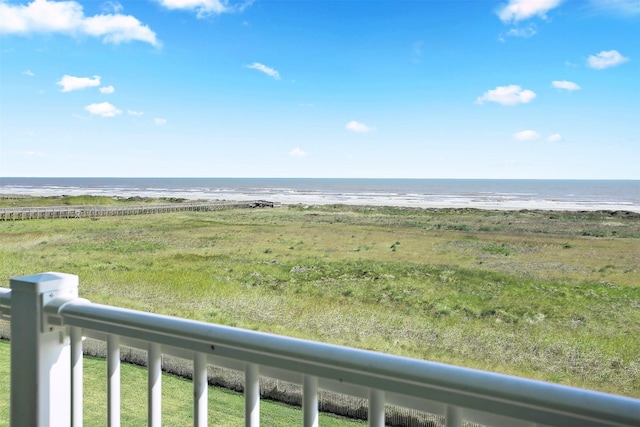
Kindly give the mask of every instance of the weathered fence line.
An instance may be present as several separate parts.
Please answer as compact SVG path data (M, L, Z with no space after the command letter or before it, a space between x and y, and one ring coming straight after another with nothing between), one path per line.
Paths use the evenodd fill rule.
M109 216L120 216L153 214L190 211L211 211L229 209L275 207L273 202L259 200L257 201L248 201L181 203L150 205L118 206L63 206L39 207L0 208L0 221L13 221L18 220L63 218L67 219L104 217Z

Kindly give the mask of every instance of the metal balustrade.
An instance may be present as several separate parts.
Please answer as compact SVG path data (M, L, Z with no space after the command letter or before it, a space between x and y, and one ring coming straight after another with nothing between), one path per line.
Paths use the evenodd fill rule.
M148 351L148 426L161 426L161 358L163 354L193 360L194 426L207 426L207 365L214 365L245 371L245 426L258 426L260 422L260 402L259 379L261 375L301 384L303 388L303 426L318 426L318 389L369 398L369 426L384 426L385 405L395 405L436 414L443 417L447 426L461 426L466 422L495 426L640 426L640 400L587 390L430 362L172 317L92 303L78 297L78 276L60 273L43 273L10 279L10 289L0 288L0 317L11 321L11 426L82 426L82 338L89 337L107 342L108 426L120 426L120 346L124 345Z

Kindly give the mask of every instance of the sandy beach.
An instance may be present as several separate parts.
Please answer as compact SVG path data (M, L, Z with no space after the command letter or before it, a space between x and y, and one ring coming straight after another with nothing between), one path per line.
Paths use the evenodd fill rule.
M255 194L236 194L232 197L222 197L218 194L194 194L194 192L167 192L131 191L124 192L108 191L93 192L84 190L74 191L53 191L0 193L0 198L25 197L53 197L90 195L95 196L104 196L122 199L135 197L140 198L175 198L193 201L244 201L265 200L282 205L323 205L338 204L362 206L386 206L429 209L463 209L506 210L514 211L523 210L564 211L624 211L640 213L640 205L628 203L602 202L573 202L558 200L529 200L487 197L483 198L478 197L474 198L449 196L450 197L437 196L427 199L421 195L405 195L401 197L395 196L370 194L354 195L347 195L271 193L266 197L259 197Z
M386 206L429 209L472 209L517 211L523 210L562 211L624 211L640 213L640 206L622 203L581 203L545 200L528 202L521 200L472 200L461 198L450 198L446 200L429 201L418 198L405 197L401 199L381 196L337 197L301 195L283 195L271 194L269 198L259 199L250 195L238 195L233 198L220 198L186 197L194 194L172 193L162 195L161 198L179 198L194 201L242 201L265 200L282 205L323 205L338 204L364 206ZM157 195L151 196L145 192L123 195L117 194L93 194L84 192L80 194L63 194L67 195L97 195L118 198L128 198L132 197L151 198L159 197ZM57 197L47 193L41 194L29 194L29 196L40 197ZM25 195L15 193L11 194L0 194L2 198Z
M541 200L536 201L485 199L471 199L460 197L451 197L440 200L426 200L422 197L414 197L406 196L402 198L367 195L347 197L339 197L292 195L272 195L268 200L285 205L300 204L316 205L337 204L368 206L384 206L407 207L429 209L457 209L464 208L494 210L534 210L557 211L600 211L598 210L640 212L640 206L626 203L585 202L581 203L561 201ZM240 198L239 200L250 200L250 198Z

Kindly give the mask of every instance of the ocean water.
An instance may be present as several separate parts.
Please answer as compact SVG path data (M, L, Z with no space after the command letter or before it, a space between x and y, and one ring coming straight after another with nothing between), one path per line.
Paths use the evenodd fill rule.
M47 196L70 195L96 195L130 197L173 197L210 200L266 200L288 204L325 204L332 203L401 206L506 209L593 210L624 210L640 212L640 180L505 180L431 179L326 179L304 178L23 178L1 177L0 182L0 195L30 195Z

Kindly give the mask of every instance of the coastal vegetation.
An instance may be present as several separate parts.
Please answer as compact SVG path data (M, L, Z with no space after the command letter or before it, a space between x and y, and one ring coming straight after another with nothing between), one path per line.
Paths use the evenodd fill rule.
M640 233L640 214L629 212L496 211L467 209L424 209L335 205L313 206L294 205L271 209L244 209L85 219L48 219L0 223L0 283L7 287L10 278L45 271L59 271L79 275L81 296L91 301L443 362L627 395L640 397Z
M171 197L165 198L153 198L133 196L131 197L114 197L87 195L81 195L73 196L69 195L42 197L18 196L13 195L0 198L0 208L23 207L40 207L63 206L111 206L148 205L172 203L182 203L188 199Z

